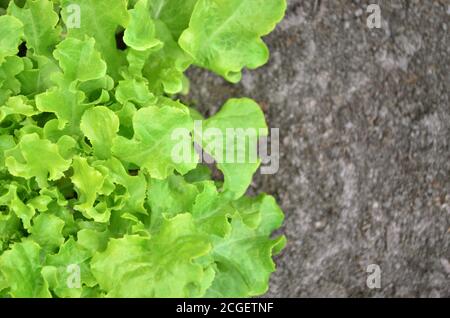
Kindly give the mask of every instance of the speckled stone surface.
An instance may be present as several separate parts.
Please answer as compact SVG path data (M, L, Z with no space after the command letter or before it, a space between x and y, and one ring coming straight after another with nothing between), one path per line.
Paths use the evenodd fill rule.
M245 72L241 85L231 85L214 75L194 69L190 71L193 90L188 99L206 114L212 114L230 97L248 96L258 101L265 110L270 127L279 128L281 157L279 173L272 175L257 175L251 192L263 191L275 195L286 213L286 220L282 231L289 239L288 247L276 259L278 269L272 278L268 297L450 297L450 36L450 0L418 1L409 0L363 1L290 0L286 18L266 40L273 54L269 64L258 70ZM382 12L382 29L370 29L366 26L367 4L379 2ZM366 285L368 264L378 264L381 269L381 289L369 289Z

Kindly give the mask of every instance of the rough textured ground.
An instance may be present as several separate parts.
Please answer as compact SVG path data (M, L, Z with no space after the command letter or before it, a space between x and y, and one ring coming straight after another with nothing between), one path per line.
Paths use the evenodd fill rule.
M366 27L366 7L369 1L290 0L286 20L266 40L272 52L270 64L256 71L246 72L242 83L236 86L226 83L216 76L197 70L192 70L193 87L203 87L198 91L193 91L189 100L196 102L205 113L214 113L228 97L248 96L257 100L265 109L270 126L280 128L281 159L279 172L272 176L256 176L254 188L276 195L286 214L285 226L282 231L289 238L289 245L277 259L278 271L274 274L268 296L273 297L450 297L450 37L450 1L371 0L382 5L383 29L371 30ZM373 263L381 266L381 289L366 288L366 266Z

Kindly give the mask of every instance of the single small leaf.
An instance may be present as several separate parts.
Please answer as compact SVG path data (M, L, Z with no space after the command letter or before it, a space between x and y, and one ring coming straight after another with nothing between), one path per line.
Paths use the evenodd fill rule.
M99 106L87 110L84 114L81 121L81 129L84 134L90 141L93 146L95 155L100 159L108 159L111 155L111 149L113 141L119 130L119 120L115 113L106 107Z
M33 105L31 105L28 99L24 96L16 96L10 97L4 106L0 106L0 123L7 117L11 115L20 115L28 117L38 114L38 112Z
M0 255L3 250L3 243L9 243L10 241L14 241L19 239L21 235L22 226L21 219L12 211L6 214L4 213L0 214ZM2 201L1 197L0 201ZM1 276L1 270L0 273Z
M27 48L32 49L36 55L44 55L50 57L54 47L59 39L60 28L57 26L59 19L58 14L53 9L53 2L49 0L28 0L22 8L16 5L14 1L11 1L8 10L9 13L19 19L24 25L24 31Z
M18 47L21 41L23 34L23 25L20 20L14 17L6 15L2 15L4 16L0 16L0 65L3 63L6 57L15 55L18 51Z
M42 213L33 219L33 225L31 229L31 239L37 243L43 248L50 251L53 251L58 248L64 243L64 238L62 234L62 230L65 224L63 220L53 215L46 213Z
M11 249L3 253L0 257L0 269L11 290L10 290L9 294L14 297L35 298L49 298L51 295L48 289L48 285L41 274L41 269L40 246L29 240L19 243L14 244Z
M286 0L199 0L193 12L188 29L183 32L179 40L180 46L194 58L197 65L211 70L222 76L230 82L238 82L241 78L241 70L245 67L254 69L266 63L269 57L269 52L261 37L271 32L279 21L283 18L286 7Z
M96 47L108 65L108 74L115 79L119 79L119 70L125 63L125 57L123 53L117 49L116 40L116 33L119 29L127 26L129 19L129 14L127 10L127 0L94 0L61 0L61 14L65 24L71 26L67 29L69 38L76 38L83 41L86 35L94 38ZM79 11L80 15L79 19L80 25L72 25L73 12L69 9L74 5L79 6Z
M13 136L9 135L0 135L0 171L6 169L5 164L5 157L4 152L13 148L16 146L15 140L14 140Z
M143 106L154 101L155 99L154 95L150 92L147 84L143 81L135 79L128 79L120 82L116 88L116 92L115 95L117 100L122 104L126 105L125 104L130 101L138 105Z
M204 232L218 236L224 237L230 232L231 228L228 219L235 213L235 209L230 204L227 199L222 196L217 190L216 186L213 181L206 181L199 184L202 189L201 193L196 198L192 211L193 216L196 223Z
M130 47L141 52L162 44L159 40L155 38L155 27L150 15L148 8L148 0L139 0L136 4L133 9L129 10L130 16L130 20L124 34L124 42Z
M77 234L77 238L78 238L77 242L79 245L92 253L97 252L101 252L105 250L107 246L109 237L108 231L99 232L93 229L81 229Z
M104 185L105 177L97 170L89 165L89 164L85 158L77 157L73 159L73 168L74 172L71 178L72 181L75 186L75 189L78 195L78 199L77 204L73 207L78 211L82 212L85 217L89 219L93 219L97 222L108 222L110 215L110 211L97 211L94 205L98 195L101 191Z
M69 80L74 81L72 80L86 81L98 79L104 77L106 74L106 64L102 59L100 53L95 48L95 40L92 38L86 38L83 40L72 38L67 38L59 44L58 44L53 54L58 61L65 75Z
M218 113L205 121L203 127L203 136L200 136L203 149L217 160L217 166L223 173L225 178L224 191L230 194L232 199L236 199L242 196L250 185L253 176L260 164L260 160L257 155L257 149L259 137L268 135L268 130L263 113L258 104L249 99L244 98L242 99L231 99L224 105Z
M17 184L13 183L7 186L7 191L4 195L0 197L0 206L6 206L22 221L23 227L28 231L31 227L31 221L36 212L32 206L25 204L18 194L18 188Z
M13 56L9 56L5 58L0 66L0 105L2 105L7 101L10 96L19 94L21 89L21 83L16 77L23 71L25 67L24 60L15 55Z
M268 237L248 228L238 216L235 216L231 224L232 229L230 235L225 238L218 238L214 239L213 247L213 256L218 267L216 278L207 294L207 297L244 297L261 295L267 292L270 274L275 271L275 265L272 259L273 249L283 241L284 237L272 240Z
M61 129L66 128L68 134L77 134L80 130L80 124L82 116L85 111L90 106L83 103L85 96L82 92L71 89L52 88L54 89L49 90L44 93L37 95L35 99L37 108L42 112L48 112L55 113L59 121L55 122L57 125L57 129ZM51 122L49 121L47 125Z

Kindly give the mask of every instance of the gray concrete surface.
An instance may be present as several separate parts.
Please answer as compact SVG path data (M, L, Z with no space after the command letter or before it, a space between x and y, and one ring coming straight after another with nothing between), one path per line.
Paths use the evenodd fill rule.
M253 188L276 195L286 214L285 226L282 231L290 239L287 248L277 259L278 271L273 276L267 297L450 297L450 40L450 0L335 1L290 0L286 18L272 35L265 38L272 52L270 63L259 70L246 72L241 85L232 85L207 72L196 70L190 72L193 90L188 99L207 113L213 114L227 98L245 96L254 98L263 106L270 126L280 128L281 158L279 173L272 176L256 176ZM371 30L366 27L366 5L379 2L382 10L382 29ZM366 287L367 264L378 264L381 269L381 289L370 289Z

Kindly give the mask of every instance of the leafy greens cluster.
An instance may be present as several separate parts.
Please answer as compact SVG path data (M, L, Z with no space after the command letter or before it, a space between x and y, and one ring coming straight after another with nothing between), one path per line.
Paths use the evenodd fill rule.
M240 81L242 68L253 69L266 63L269 53L261 37L269 33L282 18L286 7L284 0L0 0L0 297L245 297L263 294L267 291L269 277L275 268L272 257L285 246L285 237L272 238L272 233L283 223L283 214L272 196L262 194L254 198L244 195L259 163L223 163L216 165L224 174L224 182L212 180L210 169L193 158L192 162L176 163L170 158L174 143L170 136L174 129L183 128L192 132L194 120L202 120L204 125L224 131L227 127L260 128L267 129L263 114L258 105L250 99L230 99L218 114L207 119L173 97L187 92L190 84L184 73L191 64L211 70L231 82ZM117 46L118 35L123 34L124 49ZM185 137L194 150L192 134Z

